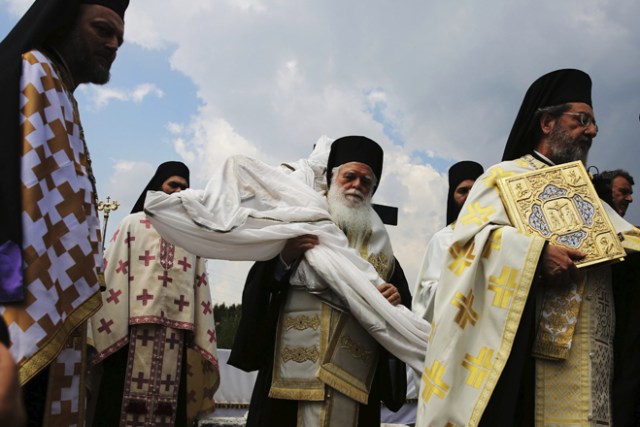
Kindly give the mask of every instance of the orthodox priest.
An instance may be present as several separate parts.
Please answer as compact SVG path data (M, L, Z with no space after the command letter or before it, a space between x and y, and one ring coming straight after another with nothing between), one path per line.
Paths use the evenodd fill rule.
M0 199L3 207L0 211L0 311L9 329L11 343L10 350L18 365L30 425L81 425L84 417L84 392L81 388L85 353L86 320L100 307L99 283L102 261L96 187L74 92L79 85L87 83L104 84L109 80L111 65L123 40L124 14L129 0L36 0L0 45L0 126L3 154L0 158Z
M301 256L320 242L316 235L303 235L288 240L280 254L271 260L256 263L250 271L244 288L242 317L233 347L229 363L246 371L259 370L250 405L247 426L372 426L380 424L380 400L395 411L402 405L406 392L406 373L404 365L384 350L353 318L331 291L313 293L301 283L296 271ZM326 167L327 196L330 216L346 235L350 246L372 265L386 282L377 288L390 304L410 306L411 298L403 271L394 256L384 225L371 206L371 198L379 184L383 161L383 151L376 142L361 136L348 136L336 140L332 143Z
M167 194L177 193L189 187L189 169L182 162L171 161L161 164L136 203L130 215L123 219L106 250L105 261L106 288L103 292L103 307L91 318L92 332L97 352L95 361L103 365L103 374L98 398L94 426L191 426L197 414L213 410L213 395L219 382L214 321L210 291L208 286L205 260L190 253L164 240L150 223L142 209L146 198L147 191L162 191Z
M447 199L447 209L446 214L447 226L435 233L429 241L423 260L413 298L412 311L431 323L433 317L433 309L436 292L445 255L452 242L453 232L458 215L462 208L475 181L484 171L482 166L476 162L467 160L458 162L450 167L448 173L449 187Z
M611 402L609 394L612 369L613 313L610 266L603 266L579 270L574 263L584 257L584 253L546 243L542 238L521 233L512 225L497 190L496 179L577 160L586 162L587 154L597 130L591 99L591 79L586 73L571 68L545 74L533 83L526 94L505 148L503 162L493 166L478 178L457 221L435 302L434 329L426 355L419 398L418 426L475 425L493 426L522 425L611 425ZM605 206L606 212L616 230L626 236L623 245L629 250L639 250L638 230Z

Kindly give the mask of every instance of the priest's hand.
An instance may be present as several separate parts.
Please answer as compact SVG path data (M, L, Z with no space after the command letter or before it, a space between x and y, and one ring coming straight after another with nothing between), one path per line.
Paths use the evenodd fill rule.
M573 249L547 244L542 255L542 274L547 283L560 286L572 283L577 283L582 279L582 274L574 263L587 256L583 252Z
M26 418L23 406L16 365L8 349L0 342L0 425L7 427L13 426L17 427L26 425L25 422Z
M376 287L380 292L387 300L390 303L394 306L396 306L401 303L401 296L397 288L393 285L389 283L385 283Z
M288 240L280 254L283 261L289 266L300 256L305 252L319 244L319 239L317 235L306 234Z

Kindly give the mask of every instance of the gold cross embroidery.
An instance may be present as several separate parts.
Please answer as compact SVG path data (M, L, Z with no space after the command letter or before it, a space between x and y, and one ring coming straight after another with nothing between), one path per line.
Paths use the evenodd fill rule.
M494 351L486 347L482 347L478 356L475 357L467 353L462 363L463 367L470 371L467 379L466 384L475 388L479 389L487 375L491 367L491 361Z
M491 236L489 241L486 245L483 252L482 257L484 258L488 258L493 250L498 251L501 249L501 244L502 238L503 228L499 228L491 233Z
M471 288L466 296L457 291L455 296L450 303L459 309L459 310L454 320L463 330L469 321L474 327L478 318L478 313L472 309L474 298L473 291Z
M488 288L496 293L493 300L493 305L504 309L507 307L514 292L516 285L516 281L519 271L519 270L515 268L503 267L500 277L490 276Z
M442 377L445 371L445 366L437 360L435 360L431 370L425 369L421 379L425 382L425 387L422 393L422 398L427 404L433 394L443 399L449 390L450 386L442 381Z
M509 176L514 175L514 172L510 171L505 172L501 167L496 166L489 170L490 174L483 179L484 184L488 187L494 186L498 179Z
M480 226L488 222L489 220L489 216L495 213L497 211L493 206L481 207L478 201L468 206L469 213L463 216L460 220L463 225L467 225L473 222Z
M458 276L460 276L466 267L470 266L475 257L476 256L472 254L475 246L475 242L472 242L471 244L464 247L461 247L456 243L448 249L450 254L454 259L453 262L450 263L448 267L452 272Z

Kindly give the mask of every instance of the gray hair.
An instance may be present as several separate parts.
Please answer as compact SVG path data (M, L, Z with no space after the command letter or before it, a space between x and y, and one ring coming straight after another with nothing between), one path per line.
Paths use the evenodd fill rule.
M544 114L547 114L553 117L557 117L571 109L570 103L565 103L557 105L538 108L536 111L536 117L540 117Z
M342 165L340 165L333 168L332 168L331 172L332 174L331 179L331 183L332 185L336 182L339 170ZM372 173L372 189L376 188L378 183L377 180L375 173Z

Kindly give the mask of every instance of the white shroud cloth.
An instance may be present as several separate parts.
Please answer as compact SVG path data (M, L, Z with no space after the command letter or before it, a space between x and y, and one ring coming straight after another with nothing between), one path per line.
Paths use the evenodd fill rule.
M402 305L394 306L388 303L375 287L383 282L371 265L350 248L345 235L331 220L325 198L295 176L251 158L237 155L228 159L203 190L187 190L169 195L162 192L148 192L144 209L153 225L164 238L194 254L207 258L229 260L268 260L279 254L288 239L305 234L319 235L320 244L307 252L299 267L310 292L322 292L327 285L339 298L344 306L379 343L415 370L422 371L430 325Z

